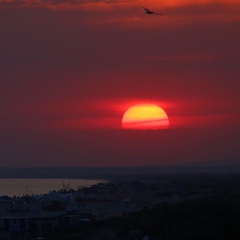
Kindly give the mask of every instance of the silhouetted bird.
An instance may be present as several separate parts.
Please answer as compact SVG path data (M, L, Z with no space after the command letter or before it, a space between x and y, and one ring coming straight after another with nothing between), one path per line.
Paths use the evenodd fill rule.
M139 7L142 7L146 12L144 13L149 14L153 14L162 15L160 16L164 15L162 13L158 13L151 11L148 9L142 6Z

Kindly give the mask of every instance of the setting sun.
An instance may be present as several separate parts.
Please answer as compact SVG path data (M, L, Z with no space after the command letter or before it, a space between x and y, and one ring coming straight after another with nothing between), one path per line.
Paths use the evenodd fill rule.
M165 111L160 107L154 104L140 104L130 107L124 114L122 120L122 127L125 129L133 129L146 130L148 129L155 130L167 128L169 126L169 122L168 117Z

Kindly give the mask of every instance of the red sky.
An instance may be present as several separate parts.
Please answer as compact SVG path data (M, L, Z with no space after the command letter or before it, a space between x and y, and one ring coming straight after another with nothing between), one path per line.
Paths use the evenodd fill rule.
M69 166L105 166L140 165L159 165L163 163L177 163L207 161L223 161L240 160L240 150L238 145L240 141L240 78L240 4L238 0L199 1L187 0L183 1L171 0L125 1L113 0L0 0L0 161L0 167ZM121 129L121 119L126 109L134 104L146 102L158 104L166 111L169 117L170 126L168 130L150 131L125 131ZM146 15L140 5L165 15Z

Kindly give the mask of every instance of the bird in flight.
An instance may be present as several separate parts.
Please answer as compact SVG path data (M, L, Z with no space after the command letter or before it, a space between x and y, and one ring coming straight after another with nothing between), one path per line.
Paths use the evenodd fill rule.
M150 10L142 6L139 7L142 7L146 12L144 13L149 14L153 14L162 15L160 16L164 15L161 13L157 13Z

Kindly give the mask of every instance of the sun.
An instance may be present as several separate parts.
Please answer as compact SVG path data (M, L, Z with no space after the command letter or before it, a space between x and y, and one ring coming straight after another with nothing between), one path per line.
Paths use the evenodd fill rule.
M122 118L122 128L125 129L130 129L149 130L147 129L154 130L163 129L168 128L169 124L169 120L167 115L165 111L162 108L155 104L136 104L138 105L134 105L127 109Z

